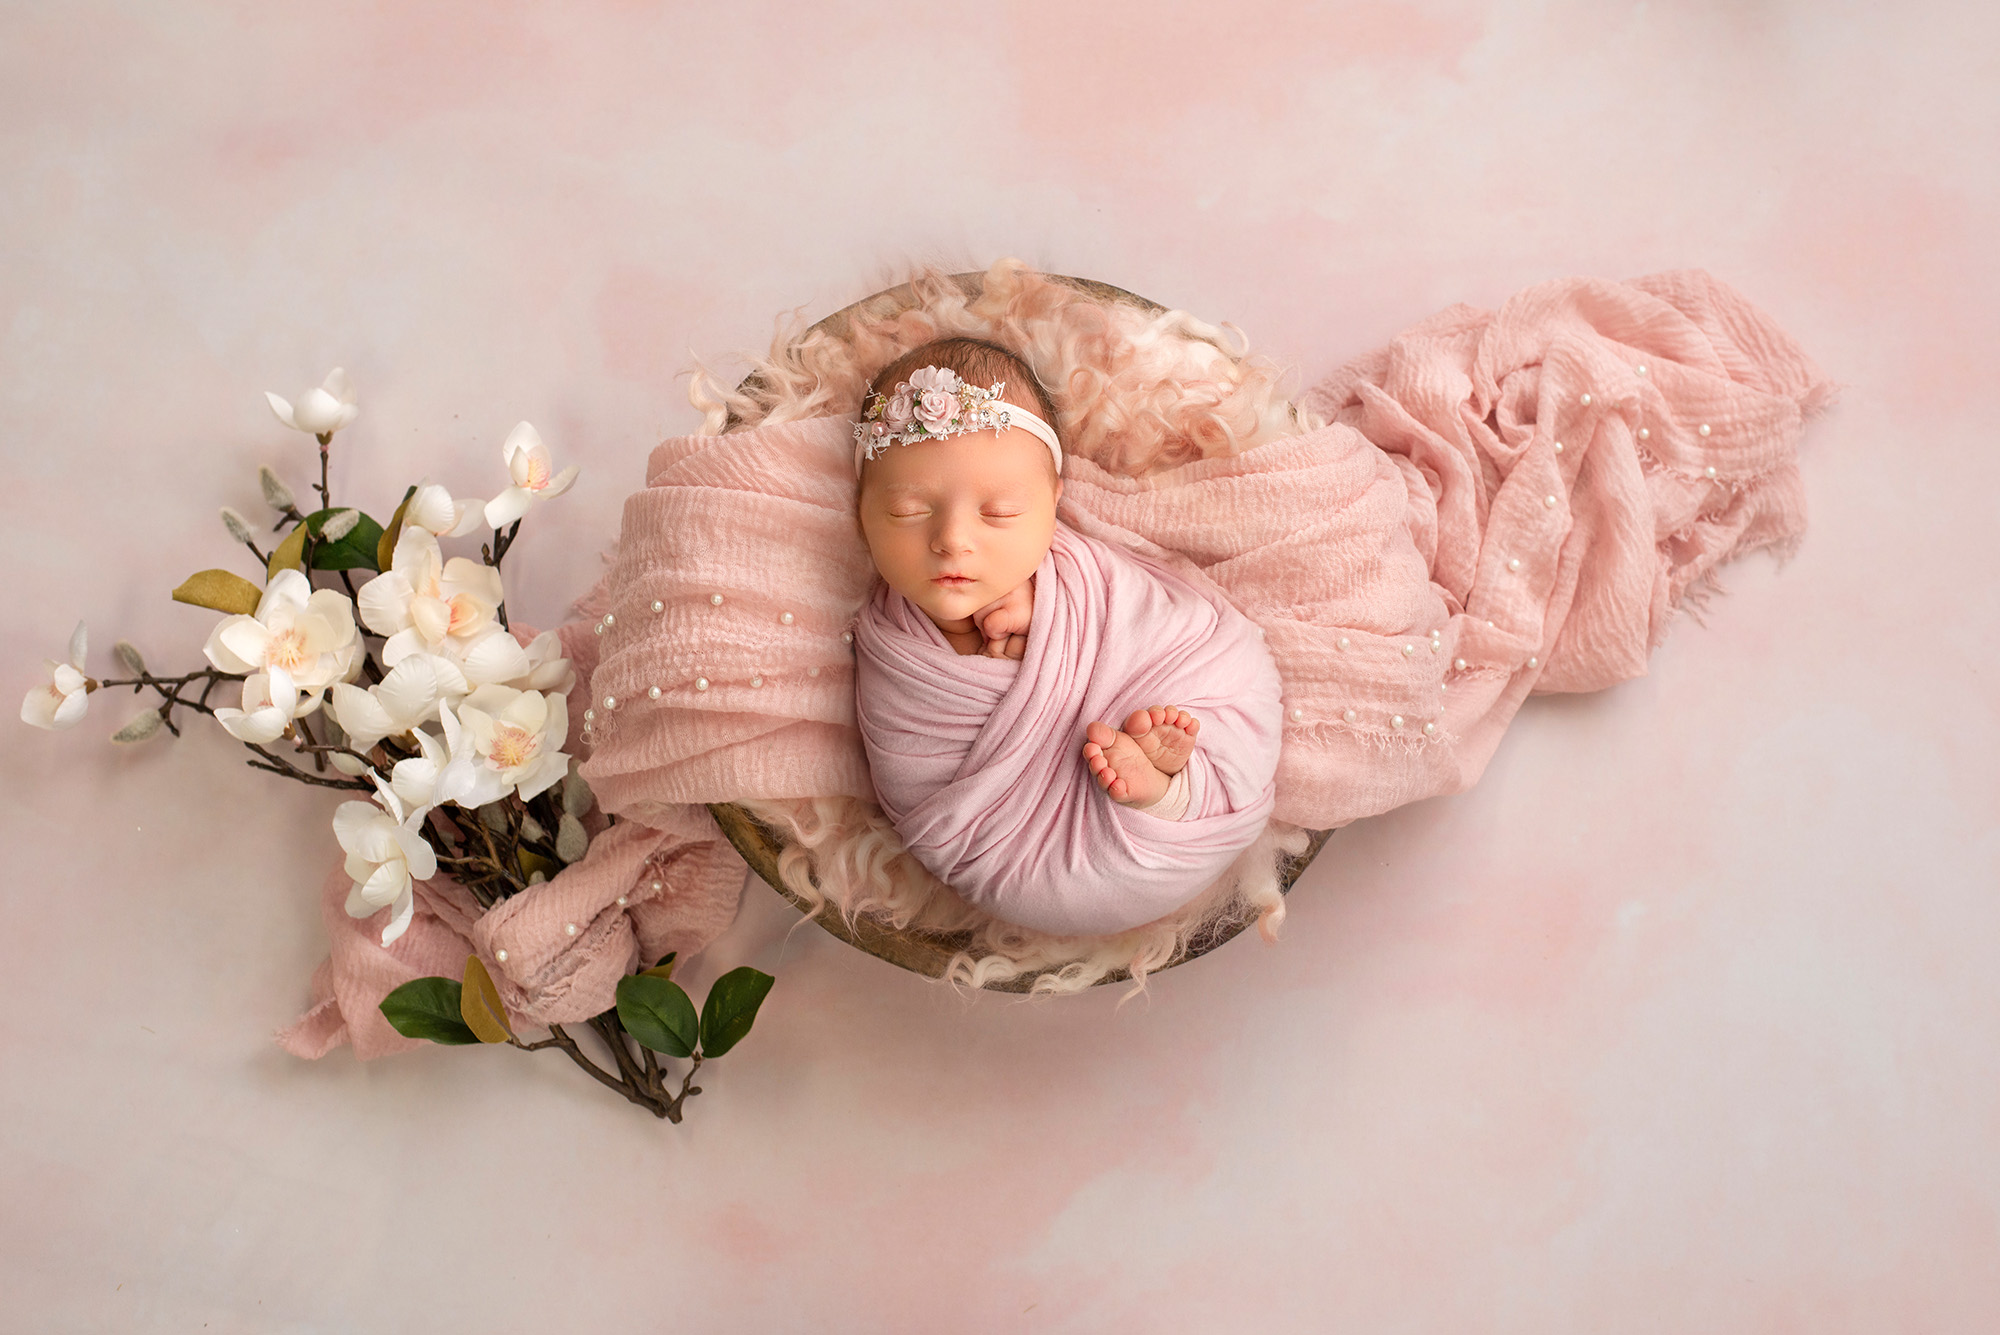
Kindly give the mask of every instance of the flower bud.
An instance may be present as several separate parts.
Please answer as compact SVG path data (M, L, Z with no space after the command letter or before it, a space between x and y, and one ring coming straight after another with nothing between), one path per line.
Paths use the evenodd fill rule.
M562 804L565 815L580 817L589 811L594 801L594 795L589 786L574 767L562 786Z
M545 839L548 833L545 827L529 813L524 813L521 828L521 834L523 838L532 841L539 841Z
M337 541L345 537L355 529L361 514L357 509L347 508L336 512L323 521L318 535L322 540Z
M478 807L478 815L483 824L494 833L507 833L510 827L505 813L500 803L497 802Z
M231 507L225 506L220 509L220 517L225 528L234 540L248 544L254 544L254 535L243 517Z
M144 676L147 670L145 663L139 650L128 641L120 640L114 644L114 654L123 666L134 673Z
M264 499L273 509L283 512L297 508L294 495L282 480L266 465L259 469L259 481Z
M589 836L576 816L565 812L560 821L556 844L557 856L568 865L582 861L587 851Z
M148 710L135 716L123 727L110 736L114 743L127 744L140 742L151 738L161 730L163 720L158 710Z

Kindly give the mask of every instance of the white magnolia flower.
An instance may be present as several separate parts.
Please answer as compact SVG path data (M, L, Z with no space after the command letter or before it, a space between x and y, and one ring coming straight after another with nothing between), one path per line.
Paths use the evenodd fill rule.
M87 639L85 623L80 620L70 639L68 663L59 663L51 659L44 659L48 680L26 692L21 711L21 720L34 726L52 730L70 727L82 718L87 708L87 694L95 683L83 672Z
M571 465L552 476L552 465L548 451L532 424L523 421L514 428L503 445L503 455L513 484L485 505L485 522L496 530L523 516L536 501L554 498L568 489L579 472L578 465Z
M524 649L529 668L523 675L504 683L516 689L566 694L574 687L575 675L568 659L564 658L558 632L545 631L535 637Z
M435 790L438 801L451 801L467 807L485 806L516 790L527 801L567 776L568 758L561 749L567 738L566 700L562 695L518 690L501 684L487 684L474 689L454 711L446 705L440 712L451 757L439 774Z
M275 740L285 732L298 711L299 693L291 677L281 666L271 666L268 671L250 675L242 684L242 708L217 707L214 718L233 736L241 740L261 745Z
M407 805L428 807L439 803L438 782L451 755L444 742L426 731L417 730L412 733L420 750L420 755L399 760L393 768L390 783L397 796Z
M366 688L344 682L332 686L328 704L354 751L367 752L385 737L407 732L436 717L440 702L461 699L471 688L461 669L447 658L419 651L401 659L385 675L382 682Z
M404 521L406 528L412 526L424 529L439 537L464 535L479 529L483 521L484 504L476 500L455 500L443 485L425 482L419 485L404 507Z
M280 668L306 697L296 713L309 714L318 708L323 690L335 682L352 680L361 671L360 643L348 597L334 590L313 590L305 575L294 568L279 572L264 590L255 614L229 616L213 629L203 651L214 665L228 672L258 673Z
M316 435L329 435L352 421L358 414L355 391L350 376L341 368L336 368L329 373L320 387L307 390L293 403L267 391L267 398L275 414L286 426Z
M421 527L406 527L398 538L390 569L365 583L356 595L362 619L371 629L387 637L382 648L382 662L391 668L417 652L441 655L456 664L471 684L511 680L530 671L529 659L513 636L498 625L495 614L504 596L498 570L466 558L443 559L435 536Z
M345 870L355 882L344 907L351 918L366 918L388 906L392 911L380 941L385 947L402 935L409 925L414 909L413 880L429 880L437 871L435 853L421 836L420 828L430 809L424 805L408 811L391 787L376 776L379 804L359 801L344 802L335 810L333 829L346 855Z

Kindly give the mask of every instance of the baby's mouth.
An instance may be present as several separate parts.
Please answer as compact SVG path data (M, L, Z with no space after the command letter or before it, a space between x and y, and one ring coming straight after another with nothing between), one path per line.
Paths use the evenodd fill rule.
M939 576L932 579L933 584L946 589L954 589L968 587L977 581L969 577L963 576Z

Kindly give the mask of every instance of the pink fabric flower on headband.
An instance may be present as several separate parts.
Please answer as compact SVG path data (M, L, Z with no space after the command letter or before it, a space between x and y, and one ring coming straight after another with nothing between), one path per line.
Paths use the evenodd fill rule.
M909 392L899 392L888 399L882 410L881 421L887 425L890 432L899 432L909 425L914 415L914 400Z
M944 368L926 367L912 373L909 384L917 393L914 409L916 420L932 433L940 435L957 414L960 406L956 390L960 382L956 374Z

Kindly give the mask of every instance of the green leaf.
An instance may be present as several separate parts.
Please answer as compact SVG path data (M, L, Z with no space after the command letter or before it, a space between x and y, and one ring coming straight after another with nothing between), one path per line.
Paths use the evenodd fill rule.
M477 955L468 955L460 999L460 1015L465 1024L482 1043L505 1043L513 1037L504 1006L489 973Z
M461 983L447 978L434 976L415 979L391 991L380 1003L380 1010L396 1030L405 1036L451 1045L475 1044L480 1041L461 1016Z
M677 952L670 951L651 968L640 971L642 976L651 976L666 979L671 978Z
M645 973L622 978L616 989L617 1009L620 1021L628 1032L645 1047L679 1058L690 1057L698 1038L698 1022L692 1001L680 985Z
M301 569L303 562L303 549L308 533L306 526L301 524L294 527L273 551L267 561L267 582L284 569Z
M393 514L390 522L383 530L376 547L376 570L386 571L391 568L393 552L400 535L408 503L417 488L413 483L406 490L405 495Z
M712 986L703 1007L700 1025L702 1051L705 1057L717 1057L727 1052L749 1032L762 1002L775 981L774 977L746 965L723 974Z
M262 594L258 586L238 575L222 569L208 569L196 573L185 580L171 593L174 600L231 614L254 615Z
M379 569L376 554L383 531L379 523L364 513L360 514L354 528L337 541L316 541L326 520L348 507L336 507L317 511L307 517L303 526L308 529L316 540L312 555L313 568L322 570Z

